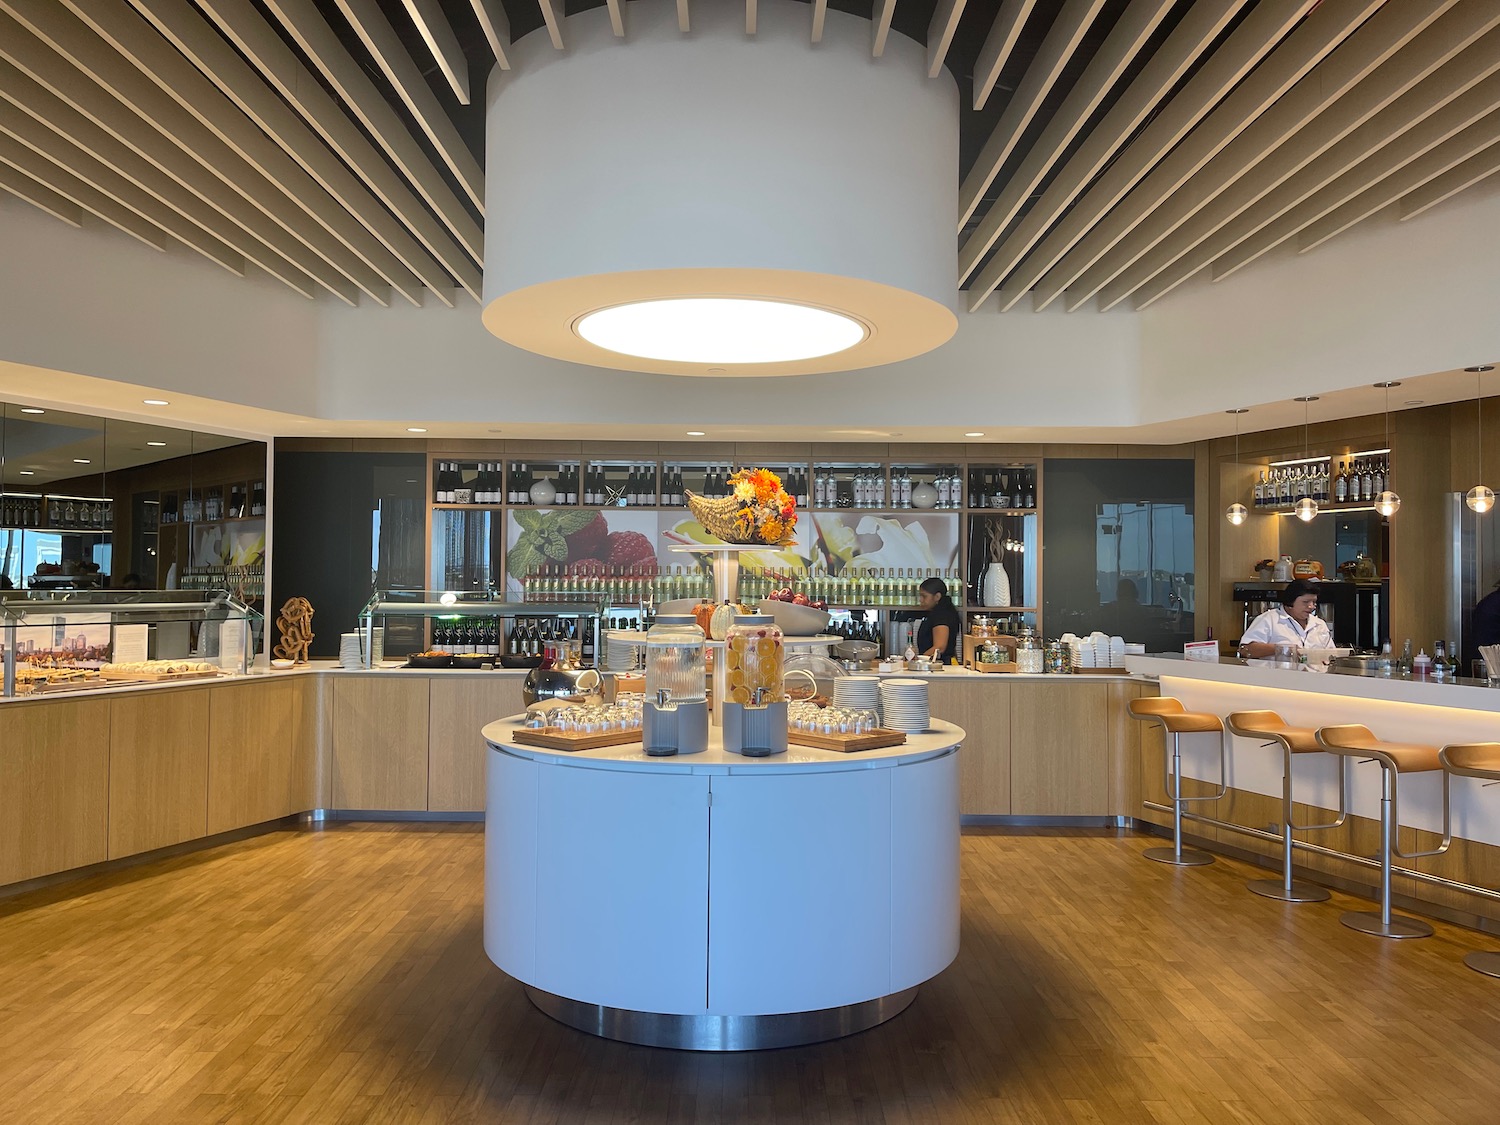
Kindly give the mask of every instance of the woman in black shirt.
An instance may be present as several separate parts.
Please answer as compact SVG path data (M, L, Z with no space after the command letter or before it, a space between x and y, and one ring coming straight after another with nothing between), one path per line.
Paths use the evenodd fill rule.
M960 615L948 594L948 587L942 579L932 577L923 581L918 588L918 607L926 613L917 633L917 647L920 655L931 656L945 664L955 658L961 627Z

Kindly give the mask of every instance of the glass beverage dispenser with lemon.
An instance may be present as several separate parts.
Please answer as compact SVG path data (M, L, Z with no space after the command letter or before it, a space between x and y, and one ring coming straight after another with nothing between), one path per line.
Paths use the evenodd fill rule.
M783 685L785 649L783 635L770 616L759 614L736 615L724 642L725 695L722 710L723 747L728 751L756 757L766 756L787 751L788 707Z

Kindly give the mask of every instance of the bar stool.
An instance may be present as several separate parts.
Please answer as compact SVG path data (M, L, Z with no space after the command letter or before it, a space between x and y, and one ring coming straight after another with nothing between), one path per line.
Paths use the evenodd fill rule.
M1377 936L1392 938L1430 937L1434 930L1427 923L1410 917L1393 915L1391 911L1392 858L1412 859L1444 853L1451 844L1448 774L1444 772L1443 795L1443 840L1437 848L1425 851L1403 852L1397 844L1397 832L1399 828L1398 779L1403 774L1440 770L1439 749L1429 745L1396 743L1379 740L1366 726L1352 724L1324 727L1316 732L1317 743L1326 751L1366 763L1375 762L1381 766L1383 781L1381 805L1381 878L1379 911L1350 911L1342 915L1341 922L1352 929Z
M1142 855L1155 861L1180 866L1210 865L1214 858L1206 852L1182 848L1182 822L1183 806L1189 801L1220 800L1227 790L1227 769L1222 722L1217 715L1186 711L1179 700L1169 697L1145 697L1129 701L1128 710L1136 719L1159 724L1171 737L1172 750L1169 763L1164 756L1164 786L1171 796L1173 811L1173 847L1147 848ZM1180 735L1191 733L1219 733L1221 781L1215 794L1190 797L1182 796L1181 788Z
M1230 713L1226 720L1227 729L1234 735L1263 740L1263 746L1281 746L1284 756L1282 808L1283 872L1281 880L1265 879L1251 881L1246 885L1255 894L1287 902L1315 902L1330 899L1330 892L1320 887L1293 880L1293 830L1321 830L1340 827L1346 820L1345 784L1347 759L1340 756L1339 799L1338 818L1332 822L1299 826L1293 824L1292 766L1293 754L1322 753L1314 729L1291 727L1274 711L1259 710Z
M1500 743L1457 744L1445 746L1439 753L1439 758L1445 771L1450 775L1477 778L1489 784L1500 783ZM1472 969L1492 977L1500 978L1500 951L1474 951L1465 956L1464 962Z

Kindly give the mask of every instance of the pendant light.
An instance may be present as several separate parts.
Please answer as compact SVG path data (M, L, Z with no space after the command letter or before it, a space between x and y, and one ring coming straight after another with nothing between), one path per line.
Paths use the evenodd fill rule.
M1232 526L1241 526L1247 518L1248 511L1245 505L1237 501L1227 506L1225 514L1228 521ZM1240 416L1248 412L1247 408L1236 408L1225 411L1235 417L1235 463L1238 467L1240 452Z
M1386 490L1377 495L1374 506L1377 513L1385 517L1392 517L1401 506L1401 499L1397 493L1390 488L1391 462L1387 453ZM1390 449L1389 424L1389 389L1402 385L1398 381L1389 381L1375 384L1377 388L1383 389L1385 393L1385 447Z
M1316 500L1309 496L1302 496L1296 503L1292 509L1298 519L1304 522L1309 522L1317 516L1319 508ZM1319 396L1299 396L1294 400L1304 404L1304 456L1310 456L1309 441L1309 420L1310 402L1318 401Z
M1476 456L1478 475L1482 481L1483 476L1482 459L1483 438L1482 417L1482 374L1493 369L1493 365L1480 365L1464 369L1476 375ZM1466 495L1465 502L1469 508L1479 514L1488 513L1495 505L1495 493L1487 486L1481 483L1470 489Z

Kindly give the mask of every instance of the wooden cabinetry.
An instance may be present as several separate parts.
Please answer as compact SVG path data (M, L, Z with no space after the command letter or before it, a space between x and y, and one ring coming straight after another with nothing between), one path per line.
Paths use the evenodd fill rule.
M302 690L315 682L304 676L294 679L247 681L209 692L209 728L207 832L211 834L275 820L313 807L314 775L312 756L305 752Z
M333 808L352 810L425 811L428 806L428 778L429 680L424 678L340 675L332 685L330 798Z
M109 766L109 859L118 858L198 838L207 834L210 693L199 688L116 696L110 699Z
M1011 808L1014 815L1113 815L1117 810L1109 808L1109 684L1105 682L1048 683L1030 680L1012 687L1011 726L1012 759Z
M483 812L485 808L487 745L479 732L486 724L524 710L521 677L463 676L447 679L433 678L430 687L430 711L427 748L427 808L434 812Z
M11 703L0 709L0 886L108 859L110 702L102 699Z

